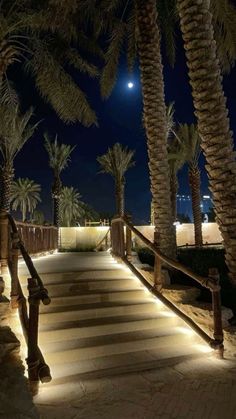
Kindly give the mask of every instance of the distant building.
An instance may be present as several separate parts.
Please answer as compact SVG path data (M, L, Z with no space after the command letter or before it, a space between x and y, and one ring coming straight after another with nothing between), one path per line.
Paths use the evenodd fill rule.
M182 194L178 194L177 197L177 214L179 214L188 215L191 220L193 220L192 213L192 208L191 197L190 195ZM201 211L203 214L207 213L212 206L212 199L210 195L202 195L201 198Z

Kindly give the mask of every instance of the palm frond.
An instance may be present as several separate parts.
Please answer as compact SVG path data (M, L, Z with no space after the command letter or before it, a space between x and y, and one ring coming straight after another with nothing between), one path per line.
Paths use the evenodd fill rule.
M173 67L175 63L176 55L176 48L175 35L176 25L178 17L176 10L176 0L161 0L157 2L158 16L158 20L160 28L161 33L165 44L165 49L168 60L171 66Z
M232 2L228 0L212 0L210 4L213 17L214 34L217 45L218 58L219 58L222 70L226 73L228 73L234 64L236 59L236 9Z
M101 93L103 98L109 97L116 81L118 66L119 59L124 41L126 28L126 24L120 21L115 26L111 35L109 46L105 54L105 65L103 69L100 83L101 85Z
M122 146L120 143L116 143L112 148L108 148L107 153L101 156L97 157L97 161L98 161L101 167L101 173L108 173L114 177L118 181L122 180L127 170L135 165L135 162L133 161L134 151Z
M134 66L137 55L137 36L136 23L135 12L134 8L132 8L127 19L127 59L128 69L131 73L133 70Z
M201 139L197 129L196 125L192 124L191 125L185 124L180 124L177 129L177 136L181 143L180 145L182 148L182 152L185 156L185 160L187 161L190 166L195 167L198 165L198 162L201 151L200 147Z
M4 105L10 106L14 108L14 107L19 106L19 98L17 93L13 86L13 83L6 78L8 77L5 77L0 85L0 91L1 103Z
M45 142L45 148L48 154L49 158L49 163L50 167L54 170L55 173L60 174L62 170L66 168L71 158L71 154L75 147L65 144L59 144L57 134L55 137L53 142L47 132L44 134Z
M26 64L26 70L34 75L36 86L41 96L49 103L50 103L60 118L66 123L74 123L78 121L88 127L97 123L95 112L91 108L88 102L85 94L74 82L71 76L65 71L61 65L53 56L42 49L42 45L38 46L37 51L35 51L34 57Z
M79 71L88 75L91 77L97 77L99 73L97 67L94 65L89 63L84 59L82 57L75 48L67 48L67 50L65 54L65 58L69 65L71 65L75 68L79 70Z
M33 108L31 108L24 114L20 114L18 105L14 106L5 104L1 104L0 107L0 124L1 128L0 139L0 150L4 163L8 163L12 164L16 156L20 151L26 142L33 134L38 126L40 121L31 126L30 121L33 114Z

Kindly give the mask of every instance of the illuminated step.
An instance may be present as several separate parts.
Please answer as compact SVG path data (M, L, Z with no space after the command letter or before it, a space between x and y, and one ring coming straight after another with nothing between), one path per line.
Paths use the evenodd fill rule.
M123 290L129 289L127 290L138 289L142 289L141 283L134 279L119 279L115 280L111 280L89 281L76 281L70 282L49 284L45 284L46 289L47 289L50 296L52 297L55 295L65 295L69 293L76 293L76 294L94 290L99 292L105 290Z
M53 379L51 383L43 385L40 390L40 394L36 399L38 400L45 395L50 397L50 391L60 393L65 397L66 394L70 394L71 390L80 385L80 379L106 377L116 375L138 372L172 366L178 363L194 359L203 357L203 353L199 351L195 345L183 344L185 345L173 346L160 351L160 348L150 350L138 351L122 354L99 357L95 359L71 362L67 359L64 363L51 365L51 371Z
M79 304L93 302L99 302L118 301L136 299L145 299L146 295L145 291L139 288L138 289L128 290L110 290L83 292L76 291L71 291L66 294L56 290L56 289L49 294L52 300L52 304L58 305L59 303L63 305L66 304Z
M176 346L187 345L190 341L190 337L187 335L180 334L169 331L170 334L165 336L157 336L156 330L147 333L144 331L140 332L136 335L133 333L121 335L118 336L119 340L115 339L113 335L109 336L105 336L102 341L101 337L90 339L80 339L77 343L77 348L59 350L55 349L55 351L46 353L45 358L50 365L60 364L68 361L73 362L97 358L100 357L121 354L131 353L135 351L151 350L153 349L163 351L171 346Z
M165 313L149 314L145 313L143 314L127 315L125 316L111 317L92 319L70 321L62 323L48 323L40 325L40 333L39 338L40 342L53 342L57 341L95 336L102 336L117 333L147 329L167 327L179 326L179 319L176 317L166 317Z
M53 321L62 321L62 318L66 319L72 316L73 319L84 319L104 317L126 315L124 314L149 313L156 312L158 303L156 303L151 300L144 300L136 301L128 300L121 302L102 302L93 304L71 305L67 305L57 306L53 305L45 306L41 305L40 310L40 320L41 324Z

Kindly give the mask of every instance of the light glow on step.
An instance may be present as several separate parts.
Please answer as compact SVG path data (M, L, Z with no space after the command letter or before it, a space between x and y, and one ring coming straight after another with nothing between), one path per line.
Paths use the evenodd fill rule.
M205 344L195 344L194 347L198 350L203 353L213 353L214 350L209 346L207 344L203 345Z
M190 328L186 326L179 326L181 327L177 327L177 330L181 333L186 334L190 336L191 336L195 335L194 331Z
M152 300L156 305L157 303L158 307L165 307L163 303L157 298L153 297L155 298L152 298Z
M164 310L166 311L160 311L160 314L164 317L176 318L177 316L175 313L169 310Z

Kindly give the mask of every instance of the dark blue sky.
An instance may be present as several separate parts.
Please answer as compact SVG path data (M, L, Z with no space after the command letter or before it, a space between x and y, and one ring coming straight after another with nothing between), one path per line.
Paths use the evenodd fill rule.
M96 161L96 157L106 152L107 147L119 142L136 151L135 156L136 166L127 173L126 202L126 207L133 215L136 222L147 223L150 217L150 198L145 134L142 124L142 102L138 68L131 78L126 69L125 59L121 64L116 86L109 100L102 102L99 92L98 81L92 81L82 76L77 77L81 87L86 92L89 99L98 116L99 127L85 128L79 124L66 126L59 120L52 109L41 101L34 89L33 84L19 76L17 84L24 97L23 103L26 107L32 104L35 108L36 118L43 120L36 134L25 146L16 160L16 177L29 177L42 185L42 203L40 207L50 220L51 208L50 190L52 178L52 174L48 166L48 159L43 144L43 133L46 129L53 137L57 132L60 141L77 146L72 155L72 160L68 168L62 174L63 184L76 187L82 195L84 201L93 206L97 211L114 213L114 205L113 182L109 175L98 174L99 167ZM176 121L190 123L194 121L193 108L183 50L179 45L177 53L177 61L174 71L166 62L164 68L166 103L175 101ZM236 70L225 78L224 86L231 115L232 127L236 133L236 122L234 117L236 110ZM187 171L185 167L179 176L180 189L182 193L188 193ZM207 179L204 169L204 161L201 157L202 177L202 192L207 193ZM127 87L127 82L131 79L135 85L131 91Z

